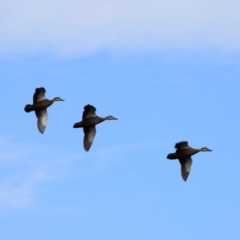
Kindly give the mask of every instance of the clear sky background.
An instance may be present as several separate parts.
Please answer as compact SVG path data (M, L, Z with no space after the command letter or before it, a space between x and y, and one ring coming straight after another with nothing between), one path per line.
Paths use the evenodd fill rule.
M41 0L0 0L0 99L1 103L0 146L0 212L1 240L65 240L69 239L102 240L183 240L240 240L240 173L239 149L240 119L239 109L240 73L240 1L175 0L157 1L93 0L85 1ZM83 150L83 129L72 129L73 124L81 120L83 108L86 104L95 105L99 116L114 115L119 121L107 121L97 126L97 134L89 153ZM45 87L47 98L62 97L66 102L56 102L48 110L49 118L47 127L43 136L38 132L35 113L24 113L24 106L31 101L36 87ZM174 152L174 143L186 139L193 148L208 147L214 151L194 155L192 169L187 183L181 179L179 162L166 160L167 153Z

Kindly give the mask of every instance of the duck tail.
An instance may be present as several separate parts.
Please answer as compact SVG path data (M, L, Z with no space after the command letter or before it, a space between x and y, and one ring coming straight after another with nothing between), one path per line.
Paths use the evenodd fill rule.
M167 155L167 159L172 160L173 160L177 159L174 153L171 153Z
M28 104L27 104L24 109L26 111L24 112L29 112L34 111L32 109L32 105Z
M78 122L74 124L73 127L74 128L81 128L82 126L82 122Z

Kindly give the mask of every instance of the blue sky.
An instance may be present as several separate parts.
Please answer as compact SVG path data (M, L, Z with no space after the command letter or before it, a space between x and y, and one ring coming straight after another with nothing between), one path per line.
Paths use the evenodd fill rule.
M0 75L1 102L0 149L0 221L2 239L45 240L85 239L90 240L100 239L109 240L131 239L142 240L150 239L185 240L239 239L240 206L238 143L240 116L239 112L240 62L239 3L235 1L193 1L147 1L90 1L86 3L58 1L11 1L4 1L0 13ZM83 107L87 104L95 105L99 116L114 115L119 121L107 121L97 126L97 134L89 153L83 150L83 129L72 129L73 124L81 119ZM47 98L62 97L66 102L56 102L49 109L48 125L43 136L38 132L34 113L24 113L24 106L32 101L32 96L36 87L45 87ZM167 153L174 152L174 143L186 139L193 148L208 147L214 151L194 155L191 172L187 182L182 181L179 162L166 160Z

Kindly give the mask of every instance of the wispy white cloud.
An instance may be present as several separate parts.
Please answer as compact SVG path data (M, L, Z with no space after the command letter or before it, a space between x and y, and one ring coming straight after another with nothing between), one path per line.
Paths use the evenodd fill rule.
M78 165L78 175L84 177L88 177L94 174L101 174L104 172L109 170L115 164L124 164L126 154L130 151L133 151L139 149L150 149L160 145L162 145L158 142L154 142L130 144L124 144L116 146L112 146L94 151L93 150L89 153L83 152L78 154L74 153L65 155L61 153L58 154L59 151L53 147L49 148L48 146L36 146L32 143L19 142L18 139L10 137L0 137L0 208L24 208L33 206L36 204L41 203L42 196L48 191L45 187L48 182L48 186L52 182L66 178L70 175L74 165Z
M3 179L2 183L0 185L0 207L9 207L20 208L28 206L34 201L37 193L36 187L41 183L46 181L48 179L47 178L44 173L38 172L39 173L35 173L31 175L26 179L22 179L22 177L20 176L15 175L15 174L10 177Z
M61 171L52 171L53 167L61 158L57 155L52 154L55 150L49 151L48 147L35 146L31 143L19 143L17 139L6 137L0 137L0 144L1 148L0 153L0 207L21 208L28 207L37 202L39 195L38 195L42 185L47 182L55 180L63 175Z
M48 51L62 55L76 55L105 50L117 52L141 50L141 51L169 49L214 49L217 51L240 51L240 17L239 12L240 6L240 2L236 0L225 1L221 0L214 0L210 1L204 0L170 0L151 0L147 1L141 0L136 1L118 0L114 1L106 0L94 0L84 1L72 0L68 1L60 0L10 0L1 2L0 19L0 53L35 53L41 51Z

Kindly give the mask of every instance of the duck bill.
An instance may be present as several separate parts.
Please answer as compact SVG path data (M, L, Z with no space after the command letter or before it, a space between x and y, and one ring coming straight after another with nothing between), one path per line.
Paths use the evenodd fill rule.
M113 120L117 120L119 119L114 117Z

